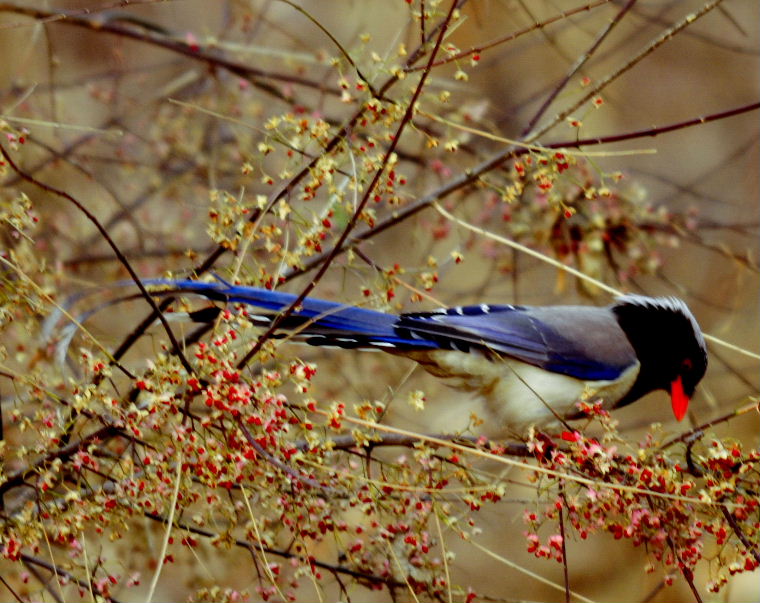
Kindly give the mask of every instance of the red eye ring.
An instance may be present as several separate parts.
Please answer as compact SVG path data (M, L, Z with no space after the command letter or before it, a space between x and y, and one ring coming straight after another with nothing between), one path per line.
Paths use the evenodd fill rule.
M685 358L682 362L681 367L682 365L682 369L686 371L690 371L693 367L693 363L691 358Z

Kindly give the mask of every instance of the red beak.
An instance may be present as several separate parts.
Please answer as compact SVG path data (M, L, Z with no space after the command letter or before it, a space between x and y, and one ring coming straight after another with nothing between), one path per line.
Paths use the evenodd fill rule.
M685 394L681 377L679 375L671 384L670 392L671 394L672 409L675 416L678 421L682 420L686 414L690 400L688 396Z

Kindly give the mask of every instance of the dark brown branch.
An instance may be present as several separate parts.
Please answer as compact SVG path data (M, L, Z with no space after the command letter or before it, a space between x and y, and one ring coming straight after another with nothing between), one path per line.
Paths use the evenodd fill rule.
M702 603L702 598L694 583L693 574L692 570L680 560L674 543L670 535L666 535L667 542L680 569L681 573L690 589L694 598L697 603Z
M618 12L613 19L608 21L590 48L584 53L579 58L564 77L549 95L521 133L521 139L527 137L535 125L548 109L559 94L567 85L572 78L590 58L625 15L633 6L637 0L629 0Z
M47 11L0 2L0 12L11 12L49 23L79 27L98 33L102 32L131 39L168 50L196 61L204 62L210 67L222 68L237 76L249 81L252 85L281 100L289 103L294 100L274 86L261 80L272 80L309 87L337 96L341 94L337 89L326 88L323 81L312 80L285 73L268 72L245 63L234 61L213 50L192 46L183 40L173 39L158 27L152 27L144 20L138 24L115 15L110 19L107 12L99 16L82 16L80 11Z
M37 568L37 567L24 560L24 565L40 584L48 593L53 598L56 603L64 603L60 596L50 584L50 578L45 579Z
M46 466L56 459L59 459L64 462L81 450L84 450L90 444L97 441L107 440L113 437L125 435L118 428L111 426L107 426L101 428L81 439L71 443L64 447L53 451L31 464L27 467L7 476L6 481L0 485L0 497L12 489L22 485L31 477L37 473L41 467Z
M18 594L5 579L1 574L0 576L0 581L12 595L16 601L20 603L24 603L23 598L22 600Z
M391 447L396 446L411 447L420 442L422 438L393 433L383 433L372 437L367 443L360 443L350 434L331 437L332 449L339 450L365 449L370 450L379 447ZM523 457L534 457L526 444L513 442L507 443L488 442L484 443L481 437L449 434L435 434L431 437L442 440L481 446L488 445L500 455ZM306 440L295 442L295 447L302 451L308 450L310 446Z
M194 370L184 355L166 319L146 289L129 261L94 214L79 201L69 193L38 180L34 177L20 169L9 155L4 146L0 145L0 151L10 167L15 172L24 180L46 192L67 200L86 216L101 234L135 283L145 299L159 318L180 361L189 375L194 375ZM127 369L116 363L117 367L131 379L136 379Z
M651 128L615 135L611 135L581 139L574 141L552 143L545 146L552 149L569 148L579 148L585 146L597 145L649 137L654 137L666 133L731 117L760 109L760 102L755 102L728 110L703 116L664 126Z
M390 580L386 577L381 577L354 570L338 565L329 564L318 559L309 560L314 566L328 571L342 574L356 579L374 583L379 583L391 586L402 586L405 584ZM232 542L238 547L244 548L250 551L258 550L267 554L289 559L301 559L299 555L286 550L273 549L258 543L235 538ZM175 520L174 525L179 529L208 538L214 538L219 535L210 531L185 524ZM149 512L143 512L146 518L166 524L167 519L155 513Z
M457 6L457 0L452 0L448 13L438 33L438 37L428 62L428 66L423 73L407 106L405 111L380 164L356 208L331 251L324 257L316 274L291 305L277 316L265 333L260 336L257 342L237 364L237 368L242 368L252 359L285 319L300 305L325 274L333 261L343 250L343 246L350 234L356 226L391 157L400 141L403 132L411 121L416 107L416 103L424 87L430 72L430 67L442 44L449 23Z
M237 426L242 432L247 441L256 451L260 455L270 464L292 478L294 480L316 489L326 491L331 490L318 481L298 472L275 457L265 450L253 436L240 419Z
M394 212L393 215L379 222L373 227L352 237L345 242L342 251L347 250L406 220L431 206L434 202L442 200L457 191L476 182L484 174L509 160L532 152L529 148L512 146L468 171L461 174L439 188L404 208ZM665 133L739 115L760 108L759 102L729 110L659 127L645 129L621 134L549 143L543 147L550 149L579 148L655 136ZM323 261L327 254L320 254L300 268L291 270L284 275L286 280L290 280L313 269Z
M730 511L725 506L721 506L721 510L724 517L736 535L750 554L751 554L758 563L760 563L760 551L758 548L757 543L750 542L746 535L737 523Z
M586 12L608 3L612 0L597 0L597 1L562 12L550 18L517 31L501 37L481 45L474 47L433 63L432 68L436 67L449 63L461 60L507 42L510 42L524 35L544 28L579 13ZM405 70L409 72L422 70L424 67L407 67Z
M79 579L71 573L63 569L57 565L29 555L21 554L20 558L26 563L44 568L57 576L61 576L78 585L80 588L88 590L92 589L101 597L105 600L114 603L121 603L117 599L103 594L94 589L92 585L86 581Z
M677 443L683 442L687 442L703 435L706 430L718 424L726 422L738 416L743 413L742 409L737 409L732 411L702 424L672 439L661 445L659 449L663 450ZM755 401L754 408L760 408L760 401Z

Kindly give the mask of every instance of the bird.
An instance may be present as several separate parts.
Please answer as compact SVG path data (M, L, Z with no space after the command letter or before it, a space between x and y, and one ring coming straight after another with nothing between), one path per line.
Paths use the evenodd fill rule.
M531 427L549 427L586 416L578 404L583 400L599 401L605 411L623 407L658 389L669 393L673 415L680 422L686 415L689 403L707 368L706 344L698 322L684 301L675 297L653 297L636 294L619 295L609 306L565 305L542 306L478 304L396 314L310 297L301 300L289 316L281 317L274 335L314 346L359 350L377 350L417 361L422 368L457 389L475 393L485 402L488 418L505 431L524 433ZM227 283L181 279L147 279L143 284L168 286L160 294L196 294L213 301L259 308L245 315L255 326L271 327L278 314L298 301L298 295L274 290ZM209 322L215 315L199 310L190 317L199 322Z

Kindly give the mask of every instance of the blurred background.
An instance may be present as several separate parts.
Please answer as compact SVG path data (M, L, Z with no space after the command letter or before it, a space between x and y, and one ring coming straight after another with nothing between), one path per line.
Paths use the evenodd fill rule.
M340 257L317 286L319 296L359 304L371 289L373 305L398 312L469 303L609 303L609 296L541 262L452 223L428 206L393 224L394 217L464 174L523 138L544 146L590 139L551 197L535 187L510 193L517 157L440 199L460 219L529 246L623 290L684 298L706 332L746 350L758 351L758 122L756 110L660 133L657 129L758 103L759 5L753 0L726 0L710 11L704 1L578 2L480 0L461 3L461 19L447 33L444 56L475 47L481 50L432 69L415 122L398 146L397 189L386 188L359 231L387 222L391 225L359 246L359 254ZM257 284L283 275L285 290L299 292L315 271L295 269L270 245L246 243L246 217L321 148L322 140L299 133L299 119L324 120L331 135L369 98L355 68L372 86L381 87L446 13L449 3L424 2L436 15L421 26L418 1L183 1L167 2L0 2L0 118L25 135L16 159L35 178L74 196L97 216L141 277L188 273L217 249L226 248L212 270ZM345 401L382 400L388 422L428 434L467 426L460 408L461 396L404 360L382 355L296 349L285 352L320 365L314 396ZM38 269L35 278L57 299L128 277L107 243L79 210L6 172L2 183L7 197L26 191L40 222L26 247L4 230L2 243ZM661 571L645 574L647 552L603 534L567 545L571 589L595 601L694 601L683 580L664 588ZM456 556L451 583L475 585L486 601L562 601L565 594L452 537L446 545ZM710 366L686 421L696 426L747 404L758 391L757 360L719 345L710 345ZM294 265L306 266L319 253L303 244L325 218L333 220L323 248L329 251L354 200L351 185L336 179L307 200L302 187L288 195L290 221L273 237L293 253ZM484 529L480 543L520 566L562 585L562 564L533 558L525 549L522 509L532 490L515 486L501 503L484 507L477 518ZM201 572L192 556L166 570L158 591L162 600L186 599L188 589L219 582L244 588L252 581L251 568L206 551ZM656 421L669 437L689 427L675 423L662 391L616 413L622 435L636 443ZM106 347L113 349L146 313L144 301L94 317L90 329ZM715 434L758 447L758 413L750 412L715 427ZM711 601L758 601L757 573L737 576ZM388 126L382 120L354 126L352 135L382 148ZM4 344L21 367L36 344L18 333ZM412 72L387 92L387 98L406 102L419 74ZM115 545L124 557L143 550L149 527ZM346 155L333 167L345 174L362 172L364 158ZM155 339L132 350L126 360L139 366ZM418 412L406 400L416 390L425 391L426 409ZM390 601L388 591L366 591L354 600ZM590 210L581 192L590 188L603 192ZM613 80L578 106L574 106L608 77ZM296 590L304 601L315 593L308 585ZM294 158L283 151L289 144L305 151ZM692 13L700 16L686 28L678 26ZM696 582L710 580L707 562ZM4 401L13 389L2 383ZM9 133L4 144L20 143Z

